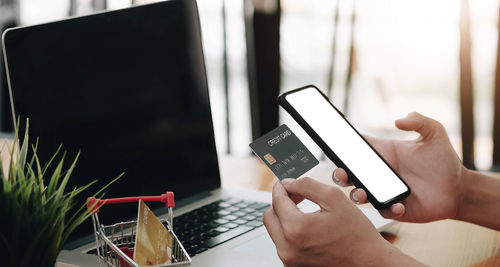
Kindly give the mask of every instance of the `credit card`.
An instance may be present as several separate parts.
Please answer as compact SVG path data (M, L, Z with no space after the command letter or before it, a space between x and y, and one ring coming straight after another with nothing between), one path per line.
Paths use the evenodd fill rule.
M287 125L284 124L273 130L251 143L250 146L253 151L270 169L280 180L287 178L297 178L317 165L319 162L314 156L290 129Z
M139 204L137 224L137 230L134 253L134 260L139 266L166 264L167 263L171 263L173 240L173 236L158 219L145 203L143 200L139 200Z

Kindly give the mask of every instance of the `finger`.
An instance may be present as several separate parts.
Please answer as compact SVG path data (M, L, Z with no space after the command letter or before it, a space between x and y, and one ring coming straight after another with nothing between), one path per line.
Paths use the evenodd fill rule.
M332 174L332 179L334 183L340 186L348 186L353 184L349 181L348 176L344 169L340 168L338 168L334 170Z
M401 203L396 203L392 205L391 206L389 209L379 210L380 214L385 218L387 218L397 220L402 220L403 217L405 212L405 206Z
M295 203L293 204L297 205L302 202L305 198L303 196L299 195L291 194L289 192L289 194L290 199Z
M435 133L442 129L442 125L438 122L428 117L422 115L416 112L409 113L405 118L396 120L395 124L397 128L406 131L416 131L421 135L423 139L425 139L431 136Z
M280 246L284 246L287 244L283 232L279 219L272 208L269 208L264 214L263 218L263 222L271 238L277 247Z
M378 142L379 139L376 138L365 134L362 134L362 136L370 145L375 146Z
M365 135L363 135L364 139L373 147L375 151L379 153L382 157L391 167L396 168L398 160L397 157L395 150L395 144L397 141L385 139L377 138L371 136Z
M358 188L351 190L350 195L350 200L356 204L362 204L367 203L367 196L366 192L362 189L361 188Z
M302 213L297 207L293 200L289 196L287 191L280 182L276 182L273 188L272 195L272 203L273 209L277 216L281 220L290 221L297 216Z
M289 193L288 194L288 195L296 205L303 201L304 199L304 197L302 196ZM292 183L296 180L294 179L286 178L288 179L284 179L281 181L282 185L284 185Z
M296 195L300 195L309 200L319 205L323 209L329 210L330 206L329 203L338 200L337 196L341 195L345 198L344 194L339 188L322 183L314 180L308 177L303 178L299 179L292 183L285 185L286 190L290 193Z
M391 140L388 140L376 138L368 135L364 135L363 133L363 138L378 152L383 155L388 153L388 142L391 142Z

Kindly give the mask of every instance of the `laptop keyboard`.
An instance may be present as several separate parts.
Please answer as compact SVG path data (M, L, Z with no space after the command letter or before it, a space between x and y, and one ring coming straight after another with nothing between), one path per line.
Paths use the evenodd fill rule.
M264 212L268 209L270 205L266 203L241 200L242 199L228 198L208 204L199 208L174 218L174 231L177 236L190 256L196 255L254 229L263 225L262 218Z

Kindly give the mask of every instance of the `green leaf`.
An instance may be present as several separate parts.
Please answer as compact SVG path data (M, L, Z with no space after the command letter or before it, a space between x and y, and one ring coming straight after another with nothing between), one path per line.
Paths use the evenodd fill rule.
M16 127L15 137L12 148L9 148L10 162L7 177L0 182L0 249L3 253L2 265L13 266L54 266L58 254L62 246L72 232L84 221L90 216L85 204L81 205L75 213L73 208L76 206L75 197L97 182L97 179L80 187L76 187L67 192L66 187L77 165L80 153L75 157L68 169L64 170L64 163L66 156L66 152L60 153L61 145L47 163L43 164L37 155L39 140L37 139L34 145L29 145L27 124L22 146L18 149L20 142L18 138L19 126L19 118ZM103 191L124 174L121 174L93 195L101 197L104 195ZM28 160L28 150L30 146L33 152ZM54 170L51 166L53 162L57 162ZM52 172L49 176L48 173L50 169Z
M60 177L61 177L61 173L63 166L66 153L64 152L62 157L59 163L53 173L49 181L49 184L47 190L47 194L50 195L54 194L56 191L58 182Z
M47 170L51 165L52 163L59 154L62 148L62 145L59 145L58 149L56 151L49 161L44 165L42 172L42 173L44 176Z
M68 181L75 167L80 154L80 152L78 152L77 155L66 173L57 191L58 196L62 196L66 187Z
M25 166L26 162L26 160L29 144L28 138L29 124L29 119L26 119L26 127L25 131L24 138L19 154L18 164L21 170L23 170Z
M8 176L8 180L14 182L16 182L16 178L15 174L17 173L16 166L17 168L16 160L18 160L14 157L17 145L19 141L18 138L19 126L20 118L18 117L16 125L15 135L14 137L14 141L11 148L9 149L10 151L10 158Z

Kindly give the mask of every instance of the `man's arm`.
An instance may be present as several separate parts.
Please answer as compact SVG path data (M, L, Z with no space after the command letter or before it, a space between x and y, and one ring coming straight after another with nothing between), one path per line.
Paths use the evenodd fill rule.
M380 266L389 267L394 266L419 267L424 265L402 252L385 240L381 236L363 213L350 202L339 188L321 183L309 178L304 178L299 180L287 179L275 184L273 190L273 205L264 215L264 223L275 245L280 258L287 267L300 266ZM309 199L320 206L320 211L313 213L303 213L297 208L296 204L304 199Z
M457 214L455 219L469 222L490 228L500 230L500 179L487 176L487 175L474 171L466 170L463 177L462 187L459 199Z
M500 230L500 179L493 178L479 172L471 171L464 167L453 149L444 128L439 122L416 113L411 113L406 117L396 121L396 126L401 130L418 132L421 136L414 140L405 141L387 140L365 137L407 183L412 190L410 196L401 203L397 203L385 210L380 211L384 217L410 222L427 222L444 219L455 219L470 222L494 229ZM344 170L338 168L333 175L333 181L342 186L347 185L349 178ZM351 199L357 203L367 203L367 196L363 189L357 188L351 191Z

